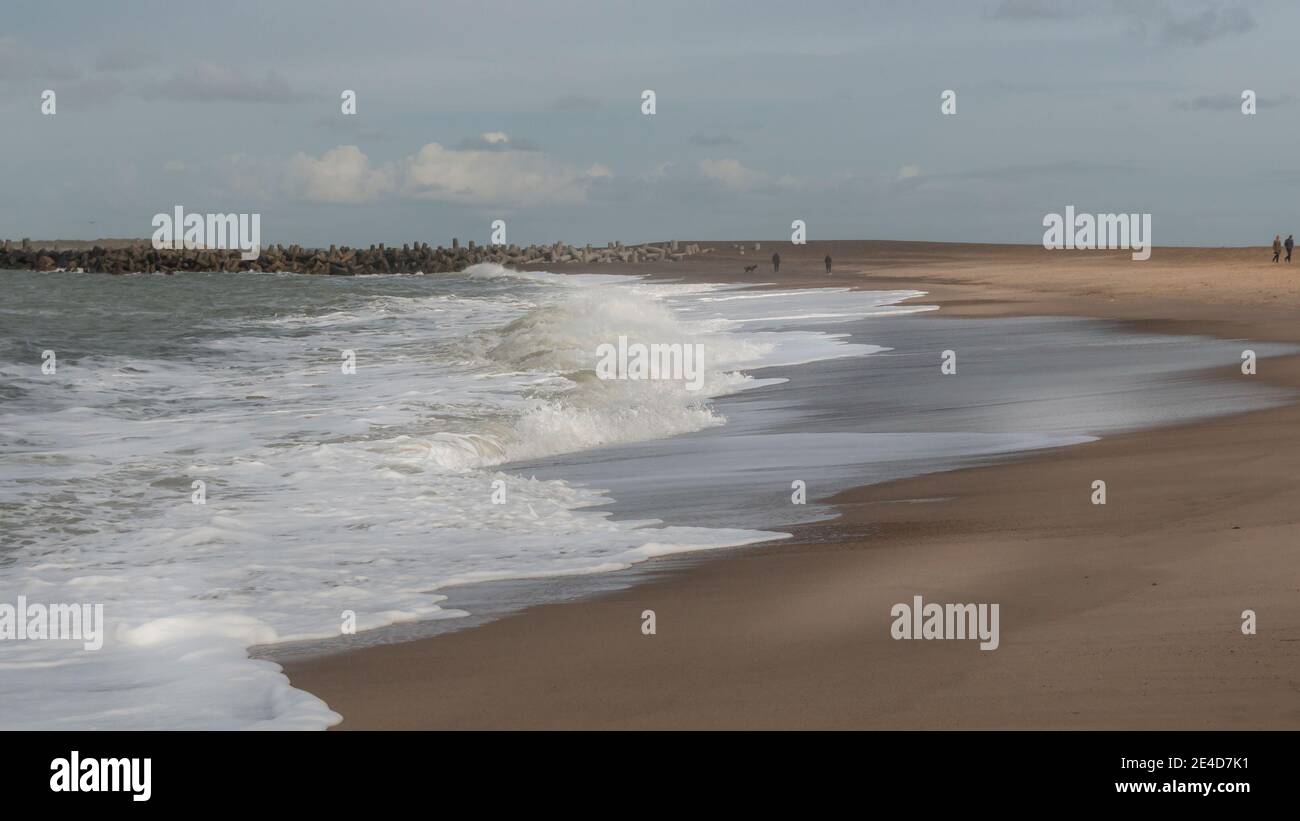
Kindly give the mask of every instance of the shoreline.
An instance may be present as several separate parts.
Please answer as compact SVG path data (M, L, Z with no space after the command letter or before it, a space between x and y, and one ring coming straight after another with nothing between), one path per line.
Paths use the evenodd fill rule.
M1279 503L1288 473L1286 440L1300 421L1300 405L1292 405L1107 437L1096 442L1025 454L1008 462L858 487L822 501L838 507L839 519L791 528L792 540L694 554L658 578L596 597L534 607L490 623L430 638L284 662L292 683L320 697L345 718L339 728L1072 727L1300 727L1292 683L1300 658L1295 584L1285 582L1293 561L1286 534L1294 504ZM784 273L773 286L825 285L924 290L943 316L1075 315L1114 320L1144 330L1292 342L1300 338L1280 308L1243 301L1226 305L1140 294L1122 277L1097 293L1072 293L1069 277L1017 289L991 268L1020 265L1018 255L1046 257L1050 281L1062 256L1039 251L981 260L970 253L950 262L905 262L860 276ZM890 605L918 594L930 601L1001 602L1003 646L990 654L962 642L897 642L888 637ZM1300 356L1261 360L1261 380L1300 388ZM719 281L725 256L655 272L665 278ZM1112 495L1105 508L1089 504L1089 484L1105 475ZM1260 613L1260 634L1243 637L1238 614L1247 607ZM657 610L658 635L641 636L639 615L646 608ZM1086 265L1106 266L1106 255L1095 255ZM1278 303L1295 305L1294 287ZM1123 268L1143 275L1145 262Z

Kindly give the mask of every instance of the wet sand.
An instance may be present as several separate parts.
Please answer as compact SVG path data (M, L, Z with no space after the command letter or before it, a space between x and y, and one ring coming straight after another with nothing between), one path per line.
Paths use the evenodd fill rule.
M1030 454L1011 463L935 474L849 490L831 499L842 515L834 521L797 527L790 541L699 555L638 586L578 601L538 606L485 625L429 638L285 662L288 676L345 716L341 728L1300 728L1300 541L1300 486L1291 480L1300 448L1300 406L1290 405L1175 427L1117 435L1087 444ZM1157 249L1149 262L1131 262L1126 253L1047 252L1035 247L856 243L770 244L741 256L725 242L714 256L659 268L662 277L773 283L781 287L843 285L879 289L918 288L948 316L1067 315L1117 319L1145 330L1284 342L1300 342L1300 271L1273 264L1266 249ZM926 601L999 603L1002 645L986 653L969 641L893 641L890 607L920 594ZM1243 376L1235 362L1201 378L1251 379L1300 389L1300 356L1261 360L1258 376ZM1258 634L1243 636L1240 617L1247 608L1258 614ZM1092 505L1092 482L1107 482L1107 504ZM655 610L657 633L643 636L641 613ZM774 248L784 257L779 278L766 262ZM830 250L836 273L826 278L820 260Z

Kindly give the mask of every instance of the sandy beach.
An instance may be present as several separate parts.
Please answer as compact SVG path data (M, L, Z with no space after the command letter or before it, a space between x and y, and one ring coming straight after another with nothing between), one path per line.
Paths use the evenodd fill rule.
M1300 582L1295 575L1300 489L1292 480L1300 439L1300 404L1108 437L1091 443L1035 453L1004 463L855 488L830 499L842 515L833 521L793 528L791 541L700 554L631 589L530 609L481 626L420 640L285 661L291 683L318 696L344 717L339 729L1073 728L1258 729L1300 728ZM1049 252L1037 247L886 242L766 243L756 250L741 255L727 242L707 257L653 269L663 278L924 291L941 316L1065 315L1119 320L1143 331L1300 343L1300 268L1271 264L1266 249L1157 249L1149 262L1132 262L1126 252ZM893 641L889 608L918 595L929 601L997 602L1001 609L1001 647L984 653L972 642ZM1260 360L1258 375L1245 376L1232 361L1198 379L1253 380L1300 389L1300 356ZM656 611L657 635L641 633L641 612ZM1107 504L1091 504L1092 482L1107 482ZM1242 611L1257 613L1258 634L1242 634ZM833 276L823 274L821 260L828 251L836 260ZM767 261L774 249L784 258L779 277Z

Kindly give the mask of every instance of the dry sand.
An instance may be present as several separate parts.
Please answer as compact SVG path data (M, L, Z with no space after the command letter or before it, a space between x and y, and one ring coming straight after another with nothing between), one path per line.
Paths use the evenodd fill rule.
M1041 452L1009 464L949 472L855 489L834 498L843 516L830 523L796 528L793 541L708 554L635 588L575 602L536 607L480 627L421 640L287 662L292 683L318 695L344 716L344 728L1300 728L1300 485L1293 480L1300 448L1300 406L1293 405L1183 426L1119 435L1081 446ZM1132 262L1126 253L1047 252L1035 247L853 242L792 245L768 242L741 257L724 242L716 256L660 268L666 277L926 290L946 315L1054 314L1114 318L1154 330L1276 341L1300 342L1300 266L1273 265L1267 249L1157 249L1149 262ZM890 607L916 595L929 601L1000 603L1001 647L982 653L973 641L892 641ZM1234 363L1205 378L1254 379L1300 388L1300 357L1261 361L1259 376L1245 377ZM640 634L642 610L657 611L657 636ZM1094 479L1107 481L1108 504L1090 504ZM1242 635L1241 613L1258 613L1258 635ZM766 261L775 249L784 257L779 279ZM836 274L825 278L820 260L830 250Z

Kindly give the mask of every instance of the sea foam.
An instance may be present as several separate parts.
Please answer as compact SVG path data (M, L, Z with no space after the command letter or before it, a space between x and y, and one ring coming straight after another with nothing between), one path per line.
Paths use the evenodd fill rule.
M509 464L620 443L670 437L726 423L709 400L771 383L748 372L762 366L877 353L880 349L816 329L823 320L918 310L894 304L913 293L788 291L741 299L733 287L645 282L629 276L571 276L476 266L460 276L329 278L227 274L168 278L47 275L37 284L15 277L9 316L34 317L25 337L45 339L62 354L56 376L43 376L24 351L5 350L0 372L11 389L0 407L5 472L0 478L1 588L51 601L103 602L107 631L103 649L87 653L62 642L0 642L6 697L0 700L0 728L322 728L339 719L320 699L291 687L276 664L249 658L249 646L339 636L345 611L355 614L357 629L465 615L444 605L447 588L480 581L608 572L663 554L749 543L782 535L746 529L666 526L656 519L613 520L601 509L610 501L604 490L512 472ZM670 381L600 380L594 373L597 347L620 336L646 342L700 343L707 353L703 390L694 392ZM356 374L341 372L344 353L355 356ZM205 504L192 504L195 482L203 482Z

